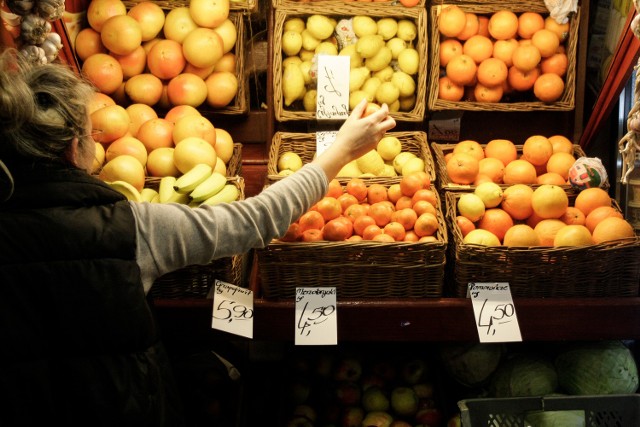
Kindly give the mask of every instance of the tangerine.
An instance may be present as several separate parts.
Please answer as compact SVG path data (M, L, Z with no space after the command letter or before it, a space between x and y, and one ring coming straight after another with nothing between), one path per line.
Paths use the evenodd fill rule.
M522 159L516 159L505 166L505 172L503 178L503 182L506 184L537 184L537 173L533 164L526 160Z
M488 158L496 158L500 160L503 164L505 166L512 161L518 159L518 153L517 148L513 142L509 140L505 139L493 139L486 144L484 148L485 156Z
M479 160L471 154L465 153L458 153L452 155L446 165L447 174L453 183L460 184L469 184L473 183L479 171Z
M548 103L556 101L563 95L565 87L564 80L558 75L554 73L542 73L535 81L533 89L535 97L541 101Z
M458 5L447 5L441 9L438 19L438 29L441 34L447 37L456 37L465 29L466 23L466 14Z
M489 19L488 26L488 30L491 36L492 37L497 40L503 40L513 38L517 35L518 23L518 17L514 12L507 10L500 10L493 13Z
M454 57L450 60L445 68L447 76L456 84L464 86L473 83L476 77L477 67L476 63L470 56L463 53L463 54Z
M475 62L477 64L481 63L484 60L492 56L494 47L493 43L490 38L480 35L476 34L464 42L463 47L462 53L472 58Z

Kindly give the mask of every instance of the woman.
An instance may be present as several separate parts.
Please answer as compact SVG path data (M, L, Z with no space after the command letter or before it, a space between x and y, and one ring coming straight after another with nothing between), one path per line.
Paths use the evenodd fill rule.
M360 103L341 127L333 144L311 163L252 198L229 204L194 209L182 204L133 203L88 173L95 154L87 105L95 89L63 65L33 65L23 62L13 49L0 54L0 339L0 425L34 425L36 421L54 420L66 425L109 426L183 426L179 405L172 391L170 369L145 298L155 279L168 272L261 247L285 233L289 225L324 195L330 181L346 163L374 148L385 132L396 125L385 104L380 110L362 118L367 102Z

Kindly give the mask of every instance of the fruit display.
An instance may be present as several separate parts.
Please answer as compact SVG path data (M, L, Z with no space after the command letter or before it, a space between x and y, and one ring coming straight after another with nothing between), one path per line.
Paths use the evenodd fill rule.
M337 179L344 183L351 178L361 178L367 181L399 181L405 175L418 171L426 172L432 182L436 180L436 170L433 159L427 143L426 132L387 132L374 149L357 159L344 166L337 174ZM314 134L300 133L276 132L270 150L267 168L268 179L274 181L295 172L303 165L312 161L317 152L317 140Z
M121 106L140 103L165 111L175 106L185 105L207 108L214 111L234 112L238 108L244 111L245 105L243 83L238 76L243 76L242 16L231 12L228 0L213 3L197 0L165 10L157 3L150 1L135 2L132 6L120 0L91 0L86 13L88 26L79 31L73 44L81 73L97 86L100 92L110 96Z
M438 169L438 181L441 189L472 188L483 182L492 182L502 185L523 184L536 186L542 184L555 184L568 189L572 187L569 178L569 173L576 160L586 155L579 146L574 144L564 135L536 135L528 136L522 144L517 144L509 139L501 138L493 139L484 144L474 140L464 140L449 144L432 143Z
M450 4L433 7L431 13L433 65L430 86L430 109L441 109L453 105L460 109L493 109L492 104L507 104L511 109L528 108L572 110L574 102L573 98L576 54L575 45L578 20L573 18L562 24L549 15L545 8L527 10L504 6L489 8Z
M330 16L323 9L310 7L305 15L292 14L276 9L274 80L276 119L283 121L315 118L317 95L318 55L348 56L350 61L349 82L349 111L364 98L376 104L388 103L393 117L409 121L422 121L424 113L424 96L426 92L425 66L426 62L426 13L424 8L409 8L403 7L377 12L373 10L361 13L356 9L336 5ZM398 14L391 14L394 9Z

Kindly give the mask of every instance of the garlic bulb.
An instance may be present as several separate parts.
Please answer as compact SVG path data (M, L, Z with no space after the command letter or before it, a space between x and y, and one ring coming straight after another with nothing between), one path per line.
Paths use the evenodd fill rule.
M52 27L50 22L40 16L33 14L24 15L21 25L20 37L25 44L39 45L45 41L47 36L51 31Z
M30 62L36 64L47 64L47 59L46 54L43 48L33 45L27 45L20 49L20 53Z
M15 13L15 14L23 16L29 14L32 10L36 2L32 0L5 0L5 3L11 12Z
M53 21L62 18L65 10L65 0L38 0L34 8L35 13L49 21Z

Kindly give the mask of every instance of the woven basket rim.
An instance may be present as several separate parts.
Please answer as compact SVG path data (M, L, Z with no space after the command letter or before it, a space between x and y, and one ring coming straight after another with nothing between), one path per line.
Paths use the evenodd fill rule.
M436 24L438 15L442 5L432 5L430 11L430 56L435 59L430 62L429 84L427 105L429 111L452 110L487 111L500 111L504 112L521 111L572 111L575 107L575 96L578 35L581 9L578 5L577 13L572 13L570 17L570 30L565 44L569 64L564 78L565 84L565 90L560 99L551 103L539 101L486 103L466 101L455 102L438 99L438 83L440 75L439 55L440 41L440 35ZM527 0L515 3L502 2L486 3L468 3L460 4L463 10L481 14L488 14L501 9L511 10L515 13L529 11L538 12L546 16L550 13L542 0Z
M392 16L415 20L418 33L416 37L417 42L415 47L419 55L419 68L416 74L416 100L412 111L403 111L393 112L389 115L398 121L415 122L422 122L426 112L428 47L427 38L427 18L426 9L421 7L408 8L404 7L388 7L380 6L382 2L369 2L359 5L353 2L331 4L331 17L348 17L365 14L374 18L380 18ZM275 120L279 122L295 121L297 120L312 121L316 119L315 112L298 111L290 110L285 107L282 89L282 62L283 58L281 37L285 20L292 16L307 16L315 14L327 14L326 6L304 3L279 8L275 9L274 27L272 31L274 35L273 50L273 87Z
M150 1L160 6L164 10L170 10L179 7L189 6L190 0L123 0L123 2L127 8L133 7L136 4L147 1ZM256 10L258 5L257 0L230 0L229 5L230 11L236 11L251 12Z

